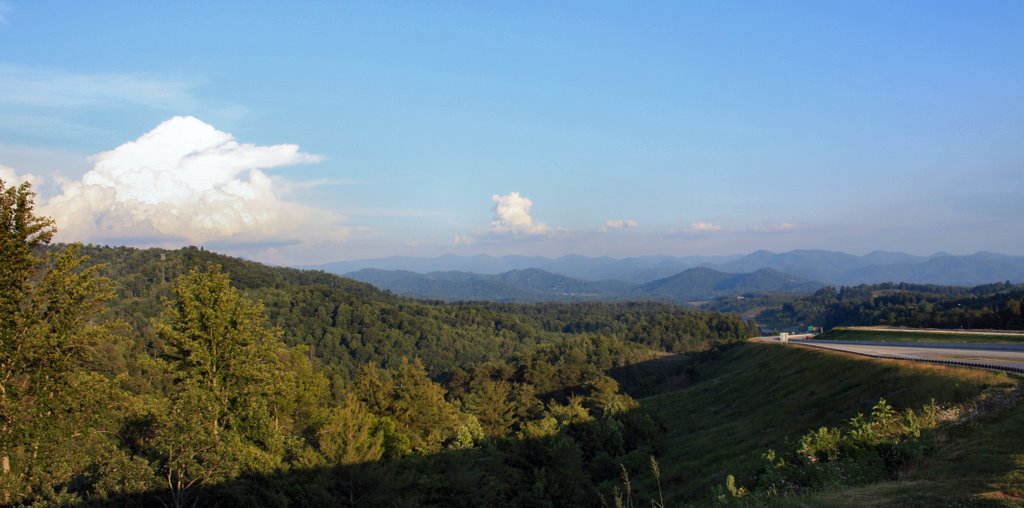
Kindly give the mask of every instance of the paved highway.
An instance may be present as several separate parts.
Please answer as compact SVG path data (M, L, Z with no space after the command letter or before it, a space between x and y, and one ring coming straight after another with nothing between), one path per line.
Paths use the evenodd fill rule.
M789 344L835 350L875 357L950 364L1018 372L1024 373L1024 345L1012 344L948 343L884 342L862 342L796 339L791 335ZM760 337L754 340L778 342L778 337Z

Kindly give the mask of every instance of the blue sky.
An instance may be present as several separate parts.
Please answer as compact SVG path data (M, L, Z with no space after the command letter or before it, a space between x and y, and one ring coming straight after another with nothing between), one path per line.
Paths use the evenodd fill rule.
M816 248L862 253L874 250L1024 253L1024 5L1019 2L466 2L222 2L194 3L1 1L0 15L0 178L33 178L45 211L60 220L63 240L166 246L197 244L274 263L297 264L389 255L490 254L563 255L722 254Z

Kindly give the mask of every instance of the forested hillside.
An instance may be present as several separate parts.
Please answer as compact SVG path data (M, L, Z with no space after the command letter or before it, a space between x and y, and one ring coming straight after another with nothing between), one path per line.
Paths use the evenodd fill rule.
M8 188L1 184L0 231L4 256L0 257L0 459L0 504L193 505L316 505L393 504L396 500L421 505L596 505L612 496L622 464L635 469L647 463L660 428L605 371L652 358L657 352L699 350L749 337L754 331L735 317L651 304L547 304L543 305L445 304L405 300L357 282L319 272L273 268L192 248L171 251L48 245L55 229L50 220L34 215L31 187Z
M508 358L536 345L560 343L572 337L642 350L682 352L704 349L715 343L749 336L755 330L735 317L716 313L699 312L675 305L652 303L557 303L526 305L487 303L458 303L424 302L401 298L358 281L320 272L271 267L192 247L176 250L86 246L80 252L90 258L85 264L101 264L101 273L116 282L118 297L109 305L113 315L131 322L135 332L149 344L158 340L148 321L160 311L160 299L170 296L172 284L160 280L173 280L191 269L217 263L231 276L232 284L253 299L263 302L270 322L282 329L285 344L310 346L312 355L328 366L338 367L346 377L367 361L392 366L403 356L422 358L432 373L438 374L483 361Z
M781 308L767 310L758 315L758 321L770 326L782 328L803 324L819 326L829 329L837 326L886 325L928 328L1000 329L1011 330L1024 329L1024 316L1021 309L1024 304L1024 285L997 283L968 288L961 287L907 284L879 284L840 288L824 288L810 296L782 304Z
M634 290L633 294L647 298L655 298L681 302L692 301L720 297L724 295L735 297L739 295L784 294L807 294L821 287L820 283L796 277L770 269L761 269L751 273L726 273L706 268L694 268L670 277L643 284Z

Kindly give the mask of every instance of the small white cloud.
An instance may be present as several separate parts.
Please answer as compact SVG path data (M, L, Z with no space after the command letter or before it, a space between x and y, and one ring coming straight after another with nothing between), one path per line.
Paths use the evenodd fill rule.
M755 232L779 232L788 231L797 227L793 224L784 222L782 223L764 224L752 227L751 230Z
M467 245L471 245L476 243L476 239L472 236L468 235L455 235L453 239L453 245L458 246Z
M45 179L43 177L28 173L22 175L18 175L13 168L0 164L0 177L4 182L4 186L17 186L26 181L36 188L43 183Z
M699 221L697 222L691 223L688 229L692 232L719 232L723 230L722 226L713 223L707 222Z
M635 228L639 227L639 223L636 220L622 219L615 220L611 219L606 221L606 229L614 229Z
M670 234L677 234L688 235L726 232L731 230L724 227L718 224L706 221L698 221L690 223L688 226L681 226L670 229Z
M11 9L9 5L5 2L0 2L0 24L6 23L7 19L6 15Z
M127 142L112 150L92 156L93 168L78 181L62 181L62 194L48 200L42 210L56 219L61 240L89 240L109 238L171 237L197 242L220 240L243 242L294 239L315 241L344 239L348 231L331 225L339 219L330 213L281 199L282 191L261 169L320 161L320 156L300 152L296 145L259 146L237 142L233 137L193 117L174 117L134 141Z
M519 235L534 235L550 233L551 229L545 224L534 221L530 214L533 201L517 192L512 192L506 195L492 195L492 200L496 203L493 209L494 217L491 224L493 233Z

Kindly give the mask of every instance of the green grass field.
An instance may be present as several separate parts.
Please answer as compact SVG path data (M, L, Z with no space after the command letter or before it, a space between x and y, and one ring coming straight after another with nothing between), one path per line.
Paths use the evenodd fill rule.
M1015 343L1024 344L1024 333L959 333L955 331L934 331L870 329L856 328L836 328L816 337L818 339L858 341L920 342L993 343Z
M701 380L689 388L642 399L641 404L658 417L668 429L657 458L660 464L666 503L671 506L709 497L713 486L721 484L729 473L741 482L763 466L762 454L770 448L781 451L793 449L802 434L821 426L841 424L860 412L869 412L872 406L883 397L898 409L919 408L933 398L940 403L961 402L971 399L988 386L1014 384L1017 378L1002 373L874 359L782 345L748 343L732 348L701 368ZM648 478L634 480L645 493L654 488Z

